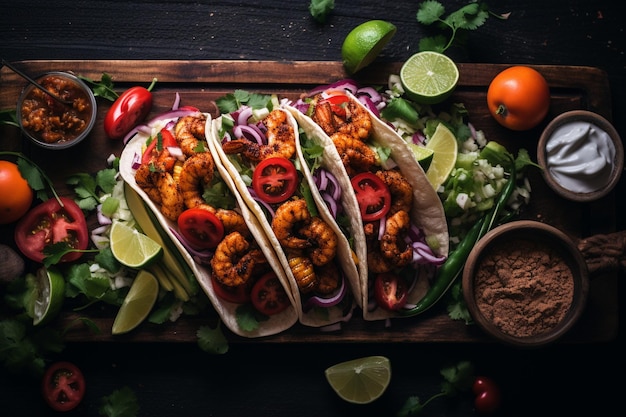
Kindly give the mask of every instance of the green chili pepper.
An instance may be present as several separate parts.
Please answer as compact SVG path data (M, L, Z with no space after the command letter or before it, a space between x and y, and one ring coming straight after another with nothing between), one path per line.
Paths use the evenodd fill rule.
M516 180L516 171L514 162L511 166L510 176L500 195L491 210L475 223L458 245L455 250L451 252L446 260L437 271L437 275L435 281L421 300L411 309L401 310L398 313L404 316L414 316L422 313L438 302L448 290L462 271L468 256L474 246L496 223L499 218L502 211L515 188Z

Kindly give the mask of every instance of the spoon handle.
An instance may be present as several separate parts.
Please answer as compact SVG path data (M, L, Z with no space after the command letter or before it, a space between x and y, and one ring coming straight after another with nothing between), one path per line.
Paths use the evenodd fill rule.
M66 105L70 105L74 104L70 101L64 100L50 92L36 81L20 70L15 67L4 59L1 60L2 65L6 66L13 71L25 79L30 83L47 94L60 103Z

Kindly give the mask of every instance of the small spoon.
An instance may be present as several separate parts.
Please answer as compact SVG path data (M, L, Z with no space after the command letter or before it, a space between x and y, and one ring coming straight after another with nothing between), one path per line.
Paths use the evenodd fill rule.
M18 69L8 62L3 59L2 58L1 63L25 79L30 83L42 91L50 96L55 100L60 103L66 105L73 105L73 101L64 100L59 97L55 95L37 82L33 79Z

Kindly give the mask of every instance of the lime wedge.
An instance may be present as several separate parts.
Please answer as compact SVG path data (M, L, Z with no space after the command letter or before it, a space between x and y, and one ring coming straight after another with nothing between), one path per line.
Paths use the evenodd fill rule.
M115 318L112 328L112 334L115 335L126 333L134 329L146 319L156 302L159 291L159 285L155 276L151 273L142 269L135 278Z
M352 74L371 64L395 34L397 30L396 26L389 22L381 20L370 20L357 26L349 32L343 42L341 51L344 66L348 73Z
M62 307L65 296L65 280L61 273L55 268L40 267L37 271L35 275L30 275L33 279L30 300L27 304L35 326L47 323L58 314Z
M162 256L163 252L162 246L156 241L135 229L122 222L115 221L112 226L110 233L110 248L115 258L124 265L133 268L139 268L148 265Z
M435 104L443 101L451 95L458 83L459 73L458 69L454 61L445 55L437 52L429 51L424 51L413 55L404 63L400 71L400 77L402 85L408 97L420 103L427 104Z
M408 146L412 151L417 161L425 172L428 170L432 162L434 154L434 150L425 147L417 144L409 143Z
M430 166L426 172L427 177L432 186L436 190L445 182L455 165L458 151L458 144L455 136L443 123L439 123L433 135L426 143L426 147L434 152Z
M344 400L352 403L361 404L365 404L370 403L379 398L386 391L391 379L391 368L389 359L382 356L369 356L333 365L325 370L325 374L328 382L335 392Z

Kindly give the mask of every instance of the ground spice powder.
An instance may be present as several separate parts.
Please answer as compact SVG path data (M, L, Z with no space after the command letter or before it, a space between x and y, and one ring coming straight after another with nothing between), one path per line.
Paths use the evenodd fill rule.
M528 337L542 334L554 328L567 314L573 299L574 281L572 272L558 252L546 244L529 240L518 240L503 243L491 248L490 253L481 260L474 282L476 302L482 314L505 333L517 337Z

